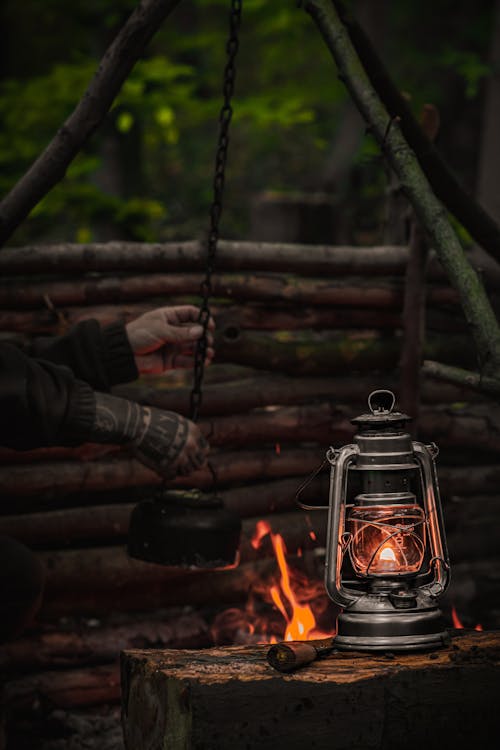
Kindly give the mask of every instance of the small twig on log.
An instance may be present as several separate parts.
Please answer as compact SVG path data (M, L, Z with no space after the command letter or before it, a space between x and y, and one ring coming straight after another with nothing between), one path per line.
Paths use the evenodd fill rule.
M178 4L180 0L142 0L122 28L102 59L90 85L72 113L46 148L0 204L0 245L4 243L46 193L63 178L69 165L88 138L102 122L119 90L148 43L166 17Z
M292 672L304 666L308 665L317 659L329 655L334 649L334 637L324 639L301 641L294 641L282 642L272 645L267 654L267 661L273 668L280 672L287 673Z

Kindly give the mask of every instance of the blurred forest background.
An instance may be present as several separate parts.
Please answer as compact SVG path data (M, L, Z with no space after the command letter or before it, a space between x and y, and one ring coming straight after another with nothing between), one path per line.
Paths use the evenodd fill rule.
M151 42L146 55L134 68L106 120L68 170L66 178L41 201L8 244L64 240L82 242L122 239L157 241L200 236L207 224L227 30L228 0L183 0ZM263 194L290 200L315 194L331 206L334 218L331 233L323 241L367 244L391 240L387 230L388 175L379 151L350 101L329 54L310 19L292 0L244 0L242 29L222 235L231 239L258 235L258 206ZM397 0L353 0L354 11L418 116L426 101L438 106L441 122L437 146L465 186L499 217L488 196L489 187L481 188L482 170L494 168L497 137L486 136L486 100L500 41L494 37L496 0ZM2 32L0 94L0 194L5 194L33 161L77 103L107 46L136 4L136 0L3 0L0 12Z

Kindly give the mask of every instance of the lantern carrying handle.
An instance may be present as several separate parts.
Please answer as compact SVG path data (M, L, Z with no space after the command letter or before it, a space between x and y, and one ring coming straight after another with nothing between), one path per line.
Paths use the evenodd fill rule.
M413 442L413 448L416 457L421 464L425 478L424 493L424 502L430 537L432 554L431 560L434 568L434 577L432 582L425 587L433 597L440 596L445 592L449 584L449 561L442 508L439 493L439 488L434 458L437 453L437 448L433 443L429 446L419 442Z
M379 389L371 392L368 398L368 405L371 412L375 414L383 412L391 413L395 405L396 397L392 391L385 389Z
M296 504L303 510L324 510L329 506L325 505L312 505L302 502L299 498L302 493L306 488L319 474L328 462L328 458L326 456L318 467L304 480L297 490L294 499Z

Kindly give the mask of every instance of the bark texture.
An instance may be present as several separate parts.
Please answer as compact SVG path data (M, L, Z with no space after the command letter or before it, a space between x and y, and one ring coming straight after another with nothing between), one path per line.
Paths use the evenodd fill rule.
M122 662L122 704L126 749L131 750L150 750L196 748L207 750L270 750L280 746L296 750L312 745L319 750L366 748L390 750L403 746L413 750L422 748L467 747L469 743L487 746L500 729L500 718L496 709L500 646L499 633L470 634L454 639L452 645L433 654L394 655L391 659L359 653L336 653L291 675L282 676L266 663L267 646L222 648L196 653L184 651L125 651Z

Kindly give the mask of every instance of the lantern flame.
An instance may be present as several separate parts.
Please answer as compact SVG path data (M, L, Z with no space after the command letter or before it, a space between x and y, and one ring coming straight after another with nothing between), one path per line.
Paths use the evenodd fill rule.
M380 552L379 559L382 561L396 562L396 557L394 552L392 548L388 545L387 545L382 548Z

